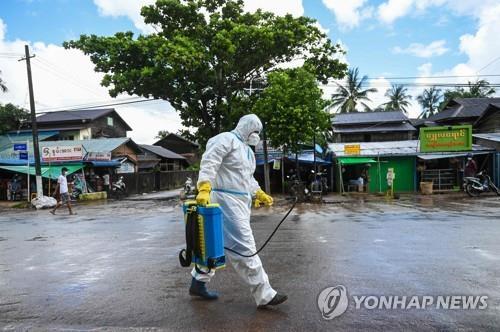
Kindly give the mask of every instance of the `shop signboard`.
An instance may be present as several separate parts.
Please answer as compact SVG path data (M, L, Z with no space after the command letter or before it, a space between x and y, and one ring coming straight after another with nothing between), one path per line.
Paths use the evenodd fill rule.
M27 144L25 143L15 143L13 147L14 151L26 151L27 149Z
M82 145L77 145L73 146L58 146L42 147L42 161L46 162L61 161L78 161L83 159L83 149Z
M86 158L87 161L110 161L112 156L111 152L88 152Z
M135 165L132 163L128 161L125 161L121 163L121 166L117 169L117 173L121 174L126 173L134 173L135 171Z
M462 151L470 151L472 148L472 125L463 125L461 126L450 126L428 127L424 127L420 129L420 152L439 152Z
M344 145L344 155L359 155L360 153L361 147L360 149L360 144L348 144Z

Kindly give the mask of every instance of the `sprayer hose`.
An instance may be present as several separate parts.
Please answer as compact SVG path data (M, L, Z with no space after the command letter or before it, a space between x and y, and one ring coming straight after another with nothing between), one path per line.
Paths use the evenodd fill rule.
M252 257L256 255L263 250L275 234L281 225L287 218L294 208L298 200L296 196L291 207L285 215L277 225L269 236L264 243L255 253L248 255L243 254L233 249L226 247L223 248L233 253L242 257L248 257L246 258Z

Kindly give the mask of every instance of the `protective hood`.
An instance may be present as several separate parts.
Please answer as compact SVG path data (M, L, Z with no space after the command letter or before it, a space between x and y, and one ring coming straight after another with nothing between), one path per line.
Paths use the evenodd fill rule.
M243 141L248 144L248 139L250 134L256 131L260 133L262 130L262 124L259 118L254 114L249 114L240 118L239 122L234 130L234 132L238 134Z

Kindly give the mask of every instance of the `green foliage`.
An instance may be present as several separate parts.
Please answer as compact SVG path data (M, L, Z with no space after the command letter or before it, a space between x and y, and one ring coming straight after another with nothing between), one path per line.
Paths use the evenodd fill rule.
M164 138L170 134L167 130L162 130L158 131L158 133L155 137L155 139L159 139L160 140Z
M21 124L29 119L29 113L22 109L14 105L9 103L4 105L0 104L0 135L5 134L10 131L17 130L20 128Z
M268 85L264 90L255 104L254 111L265 123L266 135L272 146L285 146L293 152L300 150L300 144L311 140L314 133L318 135L330 128L329 116L324 110L328 102L322 99L322 91L318 86L315 75L309 72L304 68L293 68L295 69L277 70L268 75Z
M496 90L490 86L490 83L486 80L479 80L475 82L468 81L467 88L461 87L457 87L452 90L446 90L444 93L444 98L440 105L440 111L447 105L449 101L455 98L485 98L490 97L495 94Z
M336 108L339 113L357 112L358 104L362 106L365 111L372 111L370 107L365 102L371 100L367 97L369 93L377 92L377 89L373 88L363 89L366 84L368 78L367 76L359 77L359 68L349 69L347 75L347 79L345 83L336 83L338 87L336 92L332 96L331 108Z
M424 90L421 95L417 96L418 103L422 106L423 110L419 117L425 119L435 114L439 111L439 106L441 101L443 97L441 90L434 87Z
M329 78L342 78L347 66L338 60L337 53L343 52L339 45L333 44L315 25L315 20L306 17L278 16L268 12L247 13L243 11L243 0L159 0L153 5L143 7L141 13L146 23L155 27L156 33L135 38L132 32L120 32L111 37L82 35L78 40L65 42L63 47L80 49L91 58L97 71L105 73L102 84L108 88L111 96L125 93L168 100L179 113L184 126L197 129L196 136L201 144L215 134L233 127L241 115L249 112L247 97L244 92L252 79L263 78L278 65L299 57L304 59L304 65L319 80L326 83Z
M389 102L383 104L383 110L388 111L395 111L399 110L406 114L407 114L407 109L411 104L410 100L413 98L408 93L408 89L403 86L404 85L393 84L391 88L386 91L385 96L389 98Z

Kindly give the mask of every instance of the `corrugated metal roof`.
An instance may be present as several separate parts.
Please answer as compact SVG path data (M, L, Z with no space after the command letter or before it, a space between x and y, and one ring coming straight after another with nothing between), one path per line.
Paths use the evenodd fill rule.
M379 124L364 126L360 125L356 126L352 126L346 127L347 126L338 127L334 126L333 129L334 133L349 133L372 132L388 132L411 131L416 131L415 127L414 127L409 123L399 123L387 124L382 122Z
M399 111L391 111L389 112L363 112L341 113L335 114L332 120L332 125L344 125L365 123L390 122L398 122L409 121L409 119L405 116L403 112Z
M140 145L141 148L146 150L159 156L168 159L179 159L186 160L186 158L176 153L164 148L160 146L152 145L144 145Z
M473 138L474 137L487 140L496 142L500 142L500 133L486 133L482 134L473 134Z
M451 100L446 108L442 111L428 118L427 120L432 121L438 121L446 119L455 118L463 118L478 117L482 115L491 103L495 106L499 107L500 103L500 98L456 98Z
M11 133L4 135L0 135L0 151L10 147L15 143L23 143L27 141L32 142L32 135L31 131L24 131L17 133ZM52 131L39 131L38 137L40 142L48 138L58 134L60 132L51 130Z
M113 108L107 108L103 109L95 109L81 110L65 111L61 111L49 112L44 114L37 117L37 122L42 124L52 122L74 121L89 120L94 120L115 111Z
M399 141L377 142L346 143L330 143L328 146L331 151L333 151L336 156L348 156L344 154L344 145L353 145L360 144L360 156L369 156L400 155L416 155L418 152L419 144L419 140L408 140L406 141Z
M353 145L360 144L360 152L359 156L367 157L386 156L415 156L428 155L425 153L420 153L419 140L408 140L406 141L398 141L376 142L346 143L331 143L328 145L330 150L334 152L335 156L339 157L344 156L354 156L352 155L346 155L344 152L344 145ZM472 151L490 151L493 149L474 144ZM428 153L432 155L437 153ZM446 152L442 153L446 155Z

